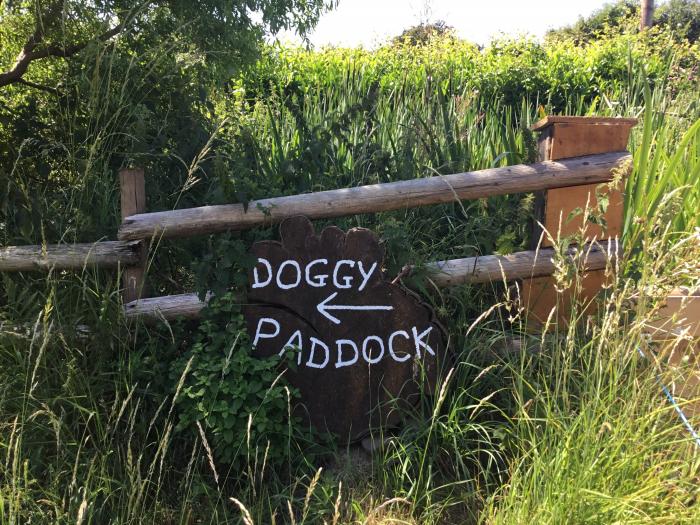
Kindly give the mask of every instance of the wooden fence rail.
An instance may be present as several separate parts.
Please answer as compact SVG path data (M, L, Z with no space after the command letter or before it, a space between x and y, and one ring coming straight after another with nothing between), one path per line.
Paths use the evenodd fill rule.
M528 192L609 181L617 170L629 165L630 156L626 151L621 151L525 165L516 165L470 172L334 190L253 201L246 206L242 204L219 205L132 215L125 218L120 228L118 238L124 240L147 239L155 236L170 237L182 237L270 225L292 216L302 215L316 219L385 211L514 193Z
M303 215L311 219L321 219L410 208L513 193L536 192L536 217L550 232L559 231L565 236L589 226L584 217L562 223L571 210L596 203L598 184L610 181L618 174L623 178L631 165L631 155L625 150L630 130L637 120L588 117L547 117L532 127L541 134L538 140L541 162L387 183L264 199L248 203L211 206L147 213L144 173L141 169L120 170L122 224L118 236L120 240L85 244L12 247L0 248L0 271L22 271L60 269L80 269L88 265L123 268L125 313L127 317L173 319L177 317L196 318L206 303L193 294L145 298L145 266L147 247L144 241L157 237L174 238L273 225L289 217ZM536 286L551 287L548 277L554 272L553 249L545 247L537 251L527 251L505 256L491 255L436 262L428 265L433 282L439 287L503 280L522 279L525 292ZM605 213L605 227L588 231L586 239L614 238L620 234L621 197L611 188L610 205ZM602 241L588 246L584 268L590 275L605 267L617 253L617 242ZM549 311L550 303L541 298L536 304Z
M433 273L432 280L438 287L444 287L491 282L495 281L521 279L546 276L550 276L555 272L554 253L552 248L545 248L538 251L534 250L519 252L507 255L491 255L442 261L429 264L428 269ZM616 239L599 243L586 244L583 248L583 270L587 271L605 269L607 264L615 260L618 254L618 244ZM568 256L571 257L581 249L575 246L568 249Z
M125 266L137 264L140 259L140 241L105 241L101 242L80 244L66 244L23 246L10 246L0 248L0 271L48 271L52 269L81 269L86 266L99 266L109 268L114 268L120 265Z
M521 279L552 275L555 270L553 248L545 248L538 251L533 250L506 255L491 255L435 262L428 265L432 281L439 287L447 287L465 284L482 283L492 281ZM196 293L189 293L141 299L127 303L125 307L126 318L142 318L146 320L173 320L177 318L195 319L199 317L201 311L206 305L206 301L201 301ZM571 258L578 250L583 250L583 270L602 270L616 259L618 250L618 243L614 240L598 243L588 244L582 248L570 247L568 254Z

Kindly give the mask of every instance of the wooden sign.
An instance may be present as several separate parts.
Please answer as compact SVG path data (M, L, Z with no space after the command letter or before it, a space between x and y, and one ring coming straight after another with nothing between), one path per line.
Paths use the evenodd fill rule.
M365 435L370 427L397 424L397 413L391 410L391 400L414 403L421 388L419 379L433 379L445 348L444 337L429 308L398 286L386 281L382 273L383 251L375 235L370 230L355 228L346 233L336 227L327 227L318 236L306 216L286 219L280 226L281 242L267 241L255 243L251 249L258 262L249 273L248 305L243 309L255 354L264 357L282 355L291 349L295 352L296 370L288 369L285 377L300 390L303 412L318 430L331 432L346 440L352 441Z

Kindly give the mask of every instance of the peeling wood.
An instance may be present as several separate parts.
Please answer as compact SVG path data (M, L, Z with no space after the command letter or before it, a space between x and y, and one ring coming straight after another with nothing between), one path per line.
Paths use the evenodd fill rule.
M10 246L0 248L0 271L42 271L70 269L81 269L87 266L98 266L108 268L115 268L120 265L125 266L138 264L140 257L140 241L104 241L95 243L75 244L63 244L20 246Z
M160 236L164 238L183 237L272 225L290 217L301 215L316 219L386 211L513 193L537 191L546 189L607 182L611 179L613 171L629 165L630 153L621 151L526 165L520 165L418 179L252 201L245 208L243 204L219 205L133 215L125 218L119 232L119 238L125 240L143 239Z

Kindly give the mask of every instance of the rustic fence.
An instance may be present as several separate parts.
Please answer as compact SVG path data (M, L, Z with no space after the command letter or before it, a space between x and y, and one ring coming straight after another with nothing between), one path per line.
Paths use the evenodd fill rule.
M625 174L632 161L626 149L630 130L636 119L584 117L547 117L532 127L539 132L540 162L404 181L265 199L248 203L211 206L147 213L144 172L134 169L120 171L122 225L119 230L118 240L86 244L7 247L0 250L0 271L21 271L57 269L80 269L90 265L122 268L125 315L129 318L141 317L167 319L181 317L196 318L205 304L194 293L155 297L145 297L147 247L151 239L174 238L274 225L291 216L304 215L311 219L329 218L431 205L512 193L536 192L537 226L562 237L581 230L585 219L580 213L574 220L566 220L573 210L596 207L596 190L601 183L610 182L616 174ZM537 227L532 239L540 244L531 250L508 255L490 255L434 262L428 265L436 285L442 287L507 279L522 279L523 298L535 319L545 319L558 300L551 282L554 252L548 239ZM620 190L607 188L609 204L605 213L605 229L595 225L586 225L588 240L596 242L575 248L587 250L584 293L592 297L600 288L609 259L615 257L622 221L622 198Z

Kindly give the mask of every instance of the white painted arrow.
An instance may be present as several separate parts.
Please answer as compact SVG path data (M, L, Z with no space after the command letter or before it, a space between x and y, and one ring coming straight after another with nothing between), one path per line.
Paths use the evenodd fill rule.
M317 305L317 310L328 319L335 324L340 324L341 321L336 317L332 315L327 311L331 310L365 311L384 310L393 310L393 306L373 305L332 305L328 304L338 295L338 292L334 292L327 298Z

